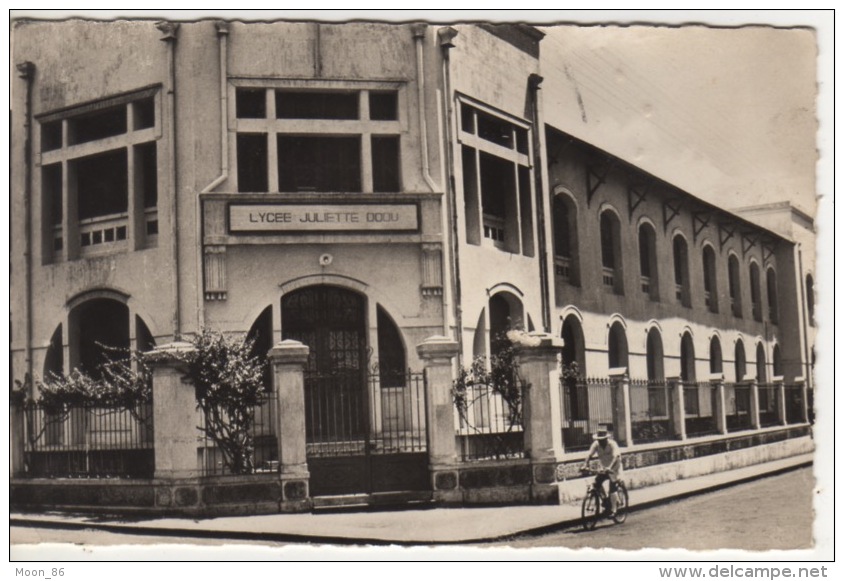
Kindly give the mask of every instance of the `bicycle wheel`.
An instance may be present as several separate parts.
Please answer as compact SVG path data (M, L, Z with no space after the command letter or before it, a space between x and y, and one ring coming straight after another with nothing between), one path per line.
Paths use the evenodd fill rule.
M596 526L601 514L601 504L600 497L597 492L591 492L583 499L582 508L582 523L585 530L593 530Z
M617 489L617 496L618 500L616 509L616 513L613 519L615 523L619 524L624 523L627 517L629 496L625 484L619 481Z

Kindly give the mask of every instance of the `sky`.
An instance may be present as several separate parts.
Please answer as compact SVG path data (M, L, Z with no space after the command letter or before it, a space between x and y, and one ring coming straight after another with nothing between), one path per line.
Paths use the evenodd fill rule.
M628 26L559 26L542 29L547 35L541 44L545 122L612 153L700 197L727 208L787 200L812 215L815 209L817 47L815 33L808 29L685 27Z

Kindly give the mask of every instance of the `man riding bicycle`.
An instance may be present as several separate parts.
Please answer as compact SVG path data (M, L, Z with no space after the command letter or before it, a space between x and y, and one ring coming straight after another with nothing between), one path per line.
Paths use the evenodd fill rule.
M617 443L609 437L607 429L599 429L593 436L593 442L584 461L583 468L588 470L589 462L596 456L600 462L604 472L597 474L595 481L597 486L603 486L604 481L609 480L610 517L615 516L618 504L618 497L617 492L618 484L623 472L620 449Z

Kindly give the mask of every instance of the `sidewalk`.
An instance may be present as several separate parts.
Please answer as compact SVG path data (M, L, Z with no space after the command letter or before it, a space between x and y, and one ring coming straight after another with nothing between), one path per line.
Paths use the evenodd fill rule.
M10 526L37 526L70 529L94 529L123 533L191 537L342 544L386 544L409 545L473 543L493 541L524 534L535 534L576 524L580 517L580 504L553 506L514 506L475 508L441 508L410 510L261 515L241 517L223 517L199 520L184 518L155 518L131 521L94 516L10 513ZM813 455L808 454L744 468L630 491L631 511L811 464Z

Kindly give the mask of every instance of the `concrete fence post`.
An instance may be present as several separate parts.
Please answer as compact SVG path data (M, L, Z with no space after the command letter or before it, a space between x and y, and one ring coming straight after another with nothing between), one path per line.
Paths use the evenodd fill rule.
M186 379L187 367L181 359L195 351L192 344L185 342L174 342L163 345L148 353L147 357L152 370L154 445L155 468L153 476L157 479L181 479L200 476L198 461L197 446L200 434L197 428L198 420L195 387Z
M25 476L25 442L26 437L25 408L23 404L12 404L9 409L10 433L10 477L16 478Z
M807 382L806 382L804 377L800 377L796 377L794 381L796 385L800 387L801 393L801 397L802 407L801 411L802 415L802 422L809 422L809 411Z
M545 333L530 333L520 337L515 343L519 373L524 384L523 399L523 419L525 454L530 459L532 468L532 484L531 495L534 502L558 502L559 493L556 487L556 467L563 454L560 391L560 356L564 345L561 338Z
M454 414L455 410L452 395L452 360L458 353L458 345L456 341L444 336L432 336L417 345L417 352L424 365L425 383L427 440L430 472L434 499L439 502L459 502L461 498L459 487L459 475L456 466L456 448Z
M630 398L630 382L627 367L621 368L613 368L609 370L609 376L613 384L614 393L613 400L614 437L618 444L625 446L629 446L633 444Z
M681 440L687 439L686 432L685 418L684 387L681 377L671 377L666 379L669 385L669 391L671 398L670 421L670 426L672 435Z
M754 429L760 429L761 425L758 380L754 378L748 381L748 383L750 394L750 412L751 427Z
M774 386L775 396L777 399L776 405L778 421L780 425L787 425L787 418L786 397L784 380L783 376L773 376L772 381Z
M713 398L714 400L713 413L715 417L716 429L719 434L728 434L727 421L725 383L723 374L718 374L710 377L710 381L713 386L714 394Z
M277 397L277 424L275 428L277 438L282 498L279 509L283 512L303 511L310 509L309 476L306 446L304 369L309 353L309 347L295 340L284 340L274 346L267 354L272 367L273 386Z

